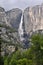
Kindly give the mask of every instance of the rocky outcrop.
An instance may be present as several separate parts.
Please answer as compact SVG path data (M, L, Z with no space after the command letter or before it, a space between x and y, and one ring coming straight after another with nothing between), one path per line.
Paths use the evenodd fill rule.
M4 8L0 7L0 35L1 35L1 39L3 39L2 41L4 42L4 44L2 43L2 49L6 51L6 48L8 48L8 47L6 47L6 44L5 43L7 43L7 46L9 45L13 45L13 46L18 43L22 44L22 45L24 48L27 48L29 45L27 43L29 43L28 40L29 37L33 32L39 31L39 30L43 30L43 4L42 5L37 5L32 7L28 7L24 10L24 12L23 12L23 22L22 22L23 23L22 26L21 26L23 30L23 35L20 36L24 37L25 40L24 40L22 42L19 40L18 29L22 18L21 19L22 11L20 9L16 8L9 11L8 11L7 12L4 10ZM26 43L24 44L24 43ZM42 31L43 32L43 31ZM23 45L24 45L24 46ZM9 52L9 51L8 52Z
M28 34L29 34L38 30L43 30L43 3L42 5L38 5L31 7L26 8L24 11L24 19L25 25L25 29L27 33Z
M4 12L6 10L4 8L0 7L0 12Z
M16 38L18 37L18 28L19 28L20 20L21 20L22 11L19 9L18 8L12 9L12 10L8 11L7 12L4 10L4 8L0 7L0 29L1 29L1 31L3 33L3 36L1 35L2 37L6 39L7 38L7 41L9 38L6 36L6 31L8 34L12 36L13 35L13 37L16 37ZM10 33L14 30L16 31L16 33L13 32L13 34ZM11 30L11 32L9 33L9 30ZM12 29L14 29L12 30ZM4 35L5 35L5 36ZM3 36L4 36L4 37Z
M3 53L9 53L10 55L10 53L7 47L10 46L8 47L12 46L16 46L15 45L19 43L18 34L18 30L20 22L22 11L19 9L13 9L9 11L5 12L7 11L3 10L5 9L0 7L0 32L2 44L1 45L2 50L1 48L2 52ZM14 47L14 48L15 48L16 47ZM11 50L10 49L10 51L11 51ZM4 51L5 52L3 52L3 51ZM5 54L3 54L3 55L4 55Z
M7 20L12 26L13 27L17 29L19 28L19 24L21 19L22 11L20 9L16 8L14 9L13 9L9 11L6 12Z
M5 11L4 9L0 7L0 24L6 24L7 22Z

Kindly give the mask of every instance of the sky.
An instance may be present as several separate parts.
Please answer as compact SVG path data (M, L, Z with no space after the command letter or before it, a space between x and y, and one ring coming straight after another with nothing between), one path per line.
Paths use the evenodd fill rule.
M35 5L39 5L39 4L43 3L43 0L0 0L0 7L2 7L6 9L4 10L9 10L15 8L19 8L23 10L27 7L30 6L30 7Z

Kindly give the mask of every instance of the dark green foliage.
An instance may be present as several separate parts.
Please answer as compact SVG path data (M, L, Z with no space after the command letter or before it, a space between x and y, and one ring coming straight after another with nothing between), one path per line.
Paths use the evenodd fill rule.
M2 56L0 56L0 65L4 65L4 60Z
M42 57L43 57L42 53L43 54L42 50L43 52L43 35L37 34L35 35L33 35L32 38L32 43L34 45L30 48L32 49L33 61L35 65L43 65L43 61L42 63L43 59Z
M37 34L35 35L33 35L31 39L32 45L30 48L24 51L22 50L23 51L19 50L18 51L18 47L16 47L16 51L10 56L6 57L4 60L4 65L43 65L43 35Z
M35 34L32 36L30 41L31 41L32 46L28 49L24 51L23 50L19 50L18 51L18 47L20 49L20 45L21 46L17 40L16 36L15 38L11 35L9 35L9 33L13 33L18 32L12 28L13 27L7 26L2 24L2 26L0 23L0 27L1 27L0 32L1 32L3 31L1 29L4 28L6 29L6 34L8 37L10 41L2 39L1 36L2 35L4 34L1 33L0 36L0 65L43 65L43 35L41 34ZM1 44L3 43L7 45L10 44L12 44L11 38L12 38L16 39L16 43L14 40L15 50L15 52L9 56L10 55L5 54L5 55L4 59L1 55Z
M19 50L18 49L17 45L16 47L15 45L15 51Z

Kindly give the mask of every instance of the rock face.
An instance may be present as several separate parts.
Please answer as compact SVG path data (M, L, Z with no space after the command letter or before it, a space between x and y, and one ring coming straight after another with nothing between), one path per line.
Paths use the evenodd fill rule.
M0 24L6 24L7 22L5 11L4 9L0 7Z
M0 12L4 12L5 11L4 8L0 7Z
M0 29L2 30L3 29L3 31L1 32L5 32L5 28L4 30L3 27L4 29L4 25L6 29L6 26L8 26L12 28L12 27L16 30L18 31L19 26L21 18L22 12L20 9L16 8L6 12L4 9L5 8L0 7L0 24L1 26L2 24L3 28ZM17 33L18 33L18 32L17 31Z
M4 55L5 53L8 53L11 54L9 53L8 46L10 47L11 46L13 47L14 46L14 49L16 44L19 43L19 39L18 39L18 28L19 28L20 20L21 19L22 11L19 9L17 7L16 9L12 9L12 10L8 11L7 12L4 10L5 9L0 7L0 35L1 35L1 41L2 41L1 47L3 48L1 49L2 53ZM5 51L3 52L3 51ZM11 51L11 50L10 50ZM4 54L3 53L4 53Z
M25 25L25 29L27 33L28 34L32 32L34 32L38 30L43 30L43 4L41 5L37 5L33 7L29 7L24 10L24 19Z
M12 26L13 27L17 29L19 28L19 24L21 19L22 11L20 9L16 8L14 9L13 9L9 11L6 12L7 18L7 20Z
M4 9L5 8L0 7L0 31L1 39L4 39L2 41L4 42L4 44L2 43L2 50L5 50L5 53L8 46L8 45L10 42L10 45L13 44L15 45L16 44L19 42L20 43L19 37L18 34L18 30L22 17L21 19L22 15L21 17L22 13L22 10L21 10L17 8L11 10L6 12ZM43 4L41 5L37 5L33 7L28 7L24 10L23 15L23 22L21 23L23 23L20 27L22 27L23 31L24 32L22 37L24 37L25 41L21 42L22 44L22 46L23 44L26 49L28 45L27 42L28 44L28 37L29 39L28 35L30 35L34 32L39 31L37 30L43 30ZM8 43L7 46L6 48L6 46L5 42L6 43ZM17 32L14 31L15 29L16 31ZM13 45L12 47L14 48ZM24 44L25 42L25 46ZM9 52L8 50L7 52ZM20 28L20 29L21 29L22 28ZM18 42L17 43L17 41L18 41ZM43 32L43 31L42 31L42 32Z

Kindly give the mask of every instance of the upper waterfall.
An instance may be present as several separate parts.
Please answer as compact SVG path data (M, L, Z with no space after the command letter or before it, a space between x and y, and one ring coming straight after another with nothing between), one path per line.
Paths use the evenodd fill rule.
M24 48L28 48L29 44L28 46L28 39L26 38L28 38L27 34L25 30L24 18L24 16L22 12L21 21L20 22L18 31L20 40L23 44Z
M19 31L18 29L19 33L20 41L23 41L24 39L23 34L24 36L23 24L23 14L22 12L21 20L19 26Z

